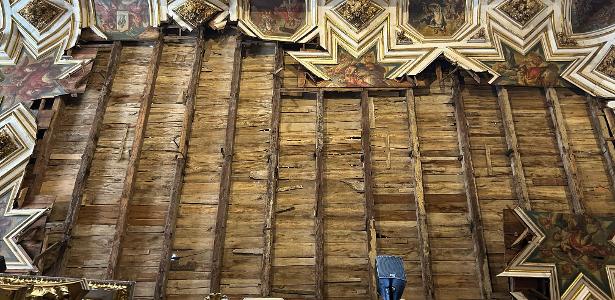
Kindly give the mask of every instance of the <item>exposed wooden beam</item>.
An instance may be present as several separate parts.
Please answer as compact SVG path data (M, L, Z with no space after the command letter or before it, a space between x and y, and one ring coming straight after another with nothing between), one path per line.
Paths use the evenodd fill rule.
M242 51L243 45L241 37L237 37L237 42L234 56L232 80L231 85L225 142L223 151L224 159L221 171L221 178L219 194L219 200L216 223L214 243L212 253L212 271L211 276L210 291L214 293L220 292L221 272L224 249L228 211L232 170L232 163L234 152L234 141L236 128L237 110L240 88L242 61Z
M529 210L531 207L528 190L521 159L513 116L507 89L501 86L496 86L498 103L500 109L505 135L512 172L513 178L513 186L518 205L523 208Z
M127 223L129 212L129 205L133 197L141 153L147 127L148 119L152 104L163 47L163 35L159 35L159 39L156 42L153 51L153 55L150 61L143 95L141 100L141 104L135 128L135 133L126 172L124 179L124 183L119 205L119 215L116 224L114 237L111 244L111 252L106 274L106 279L114 279L117 275L117 267L121 251L121 244L126 234Z
M272 264L272 251L274 243L275 227L275 215L276 199L278 184L278 169L279 147L280 114L280 89L282 85L282 77L280 72L283 67L284 50L280 46L279 41L276 46L273 81L272 111L268 165L268 174L267 195L265 213L264 244L261 278L262 294L265 297L270 295L272 286L271 270Z
M615 164L614 153L611 153L608 143L606 139L608 132L608 128L600 121L600 116L603 112L601 103L595 98L590 95L587 96L588 109L590 113L590 117L594 133L597 139L598 144L604 160L605 166L609 180L611 191L613 195L613 199L615 199Z
M122 43L116 40L113 44L105 74L106 78L102 85L99 98L98 105L96 109L82 158L80 167L76 177L66 219L64 222L63 243L58 252L58 258L53 273L56 277L62 274L66 266L67 259L65 255L69 245L74 227L78 217L85 188L85 181L88 176L103 122L103 118L105 114L110 97L114 80L119 64L122 47Z
M406 96L410 146L414 172L414 186L415 190L414 194L416 211L420 261L421 263L422 278L424 290L424 295L426 299L431 300L435 299L434 292L434 285L431 262L431 251L429 241L427 222L427 217L425 203L423 180L422 167L418 128L416 114L416 106L414 90L408 89Z
M370 299L377 300L377 292L375 271L376 253L376 241L374 209L373 184L372 175L371 150L371 141L370 137L371 133L370 122L369 97L368 92L365 88L361 93L361 139L363 156L362 157L364 181L365 211L365 225L367 236L368 264L369 292Z
M174 233L176 226L180 202L180 197L182 192L187 151L192 130L195 110L195 100L205 51L203 35L203 30L199 29L195 43L195 55L190 79L185 98L185 107L184 118L182 126L182 133L179 146L179 152L176 158L175 173L172 185L169 204L166 215L164 231L164 240L162 249L154 294L154 300L164 299L166 295L166 286L171 263L172 248Z
M561 108L557 92L554 88L549 87L545 89L546 99L546 103L553 123L558 144L558 147L566 175L568 184L569 191L571 196L570 203L573 213L578 214L583 214L585 210L583 203L583 196L582 187L579 179L575 156L572 149L568 136L564 117Z
M316 111L316 134L315 157L315 224L315 281L315 291L316 299L324 299L324 238L324 205L323 201L324 193L324 92L321 90L317 92Z
M469 125L465 114L464 101L460 93L460 85L458 76L453 75L452 96L455 110L459 147L460 152L463 158L461 162L464 175L464 180L468 209L476 266L476 271L479 281L480 292L483 299L491 299L492 289L485 240L483 234L483 226L479 202L471 153L469 133Z

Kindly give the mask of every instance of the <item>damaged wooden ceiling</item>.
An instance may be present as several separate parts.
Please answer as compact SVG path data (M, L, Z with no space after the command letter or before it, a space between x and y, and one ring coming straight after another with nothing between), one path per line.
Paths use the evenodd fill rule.
M552 86L554 74L593 95L603 97L615 97L615 6L612 1L570 0L495 0L491 1L463 0L441 2L398 0L261 1L235 0L151 0L145 1L81 0L64 1L56 0L4 0L1 5L3 17L0 21L2 36L0 44L0 64L15 64L24 55L41 58L51 52L60 53L75 46L82 29L89 28L103 38L114 40L138 40L146 38L155 26L174 21L189 31L205 23L217 30L225 27L228 21L237 23L244 33L261 39L302 43L318 39L325 52L295 52L291 55L317 76L323 79L331 79L322 66L339 64L338 53L345 52L356 58L375 53L376 62L387 65L385 77L391 79L418 74L439 56L443 55L463 68L477 72L488 72L493 75L491 82L519 85ZM55 55L56 64L65 64L61 55ZM62 78L69 75L67 71L57 77Z

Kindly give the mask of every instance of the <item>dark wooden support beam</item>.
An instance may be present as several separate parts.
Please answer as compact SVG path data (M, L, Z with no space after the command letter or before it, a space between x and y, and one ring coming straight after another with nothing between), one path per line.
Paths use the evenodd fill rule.
M212 293L220 293L221 273L223 259L228 211L232 170L232 163L234 152L234 142L236 127L237 111L240 88L242 61L242 50L243 46L241 37L237 37L237 43L234 56L233 71L229 104L225 142L225 146L223 150L224 159L221 171L221 178L219 194L219 200L216 223L215 234L212 256L212 265L210 289Z
M129 212L129 205L132 199L134 192L140 157L147 127L148 119L152 104L159 67L164 43L162 39L163 35L159 35L159 39L156 42L153 51L153 55L150 62L146 79L146 84L142 98L137 120L135 127L135 133L128 163L121 197L119 205L119 214L116 225L114 237L112 241L110 258L106 273L106 278L110 280L117 276L117 267L121 251L121 244L126 234L126 230Z
M323 201L324 193L324 92L321 90L317 92L316 113L316 134L315 157L316 170L315 171L315 227L314 231L315 237L315 291L316 299L324 299L324 238L324 205Z
M372 171L371 157L370 126L370 116L368 91L364 89L361 93L361 126L362 130L361 134L362 150L363 154L362 159L363 166L364 184L365 210L365 225L367 236L368 263L369 293L370 299L377 300L377 292L375 270L376 252L377 248L376 241L374 206Z
M605 166L609 180L611 190L614 200L615 198L615 164L614 153L611 153L608 143L606 139L608 132L608 128L601 122L600 117L603 113L602 104L595 98L590 95L587 96L588 109L590 113L590 117L594 133L597 139L598 144L604 160Z
M272 285L271 269L273 261L272 252L274 243L275 227L275 217L276 197L278 185L278 169L279 147L280 113L281 99L280 90L282 83L281 69L283 68L284 50L281 48L278 42L276 48L273 79L272 116L271 121L270 142L268 164L268 173L267 196L265 212L264 244L261 279L262 287L262 297L270 296Z
M469 125L466 117L463 98L460 93L460 85L458 76L453 75L452 97L454 104L460 154L464 157L461 162L464 175L464 181L468 205L468 209L476 266L476 271L479 281L479 287L483 299L491 299L492 289L486 247L486 243L483 234L483 226L479 202L471 153L469 133Z
M419 250L424 291L424 295L426 299L431 300L435 299L434 292L434 285L431 262L431 251L429 241L423 181L422 167L418 128L416 114L416 103L413 89L408 89L406 96L409 132L411 155L413 164L414 172L415 203L416 209Z
M110 97L114 80L119 64L122 47L121 41L114 41L106 70L106 77L101 89L98 104L90 130L79 170L76 177L70 204L69 204L67 216L64 222L63 243L59 249L58 256L54 269L53 274L57 276L61 275L65 268L67 260L65 256L72 234L72 232L78 217L85 188L85 182L88 176L98 140L103 123L103 118L105 114Z
M506 141L508 149L513 178L513 186L518 205L527 210L531 209L531 205L520 154L513 116L507 89L501 86L496 86L498 98L498 104L500 109L503 126L504 128Z
M170 196L170 201L165 220L164 235L164 240L161 253L158 273L156 277L156 284L154 294L154 299L158 300L166 298L166 286L171 263L172 248L174 235L180 204L180 198L182 191L186 165L186 157L193 124L195 109L195 101L197 89L199 82L205 49L202 29L200 29L195 44L195 55L193 63L192 71L185 99L185 107L184 118L182 126L182 133L179 146L179 152L176 158L175 173Z
M546 96L546 103L553 123L558 144L558 147L566 175L568 184L569 191L571 196L570 201L570 206L574 214L582 214L586 211L583 205L583 196L582 187L579 179L575 156L571 147L567 132L565 121L557 93L555 88L546 88L545 92Z

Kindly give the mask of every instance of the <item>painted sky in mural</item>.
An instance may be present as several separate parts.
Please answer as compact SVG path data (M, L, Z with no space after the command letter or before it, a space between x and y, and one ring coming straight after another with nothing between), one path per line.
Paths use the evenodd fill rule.
M110 38L116 40L129 40L138 39L141 34L145 32L150 23L149 6L148 0L94 0L94 4L96 12L96 25Z
M306 10L305 0L252 0L250 3L250 19L264 34L272 36L290 37L300 28L305 24Z
M429 0L417 0L415 1L410 1L409 10L409 24L424 36L436 38L450 36L460 29L465 21L465 9L466 5L465 0L439 0L435 1Z
M559 76L569 63L565 62L550 62L546 61L542 46L539 43L524 55L516 51L505 44L502 44L503 51L506 61L500 62L484 62L502 76L497 80L497 84L504 85L539 86L548 87L565 85Z
M528 212L528 214L547 236L540 245L530 256L526 261L536 263L555 263L557 268L560 291L564 291L581 272L587 276L605 292L610 294L605 266L615 264L615 247L608 242L615 235L615 219L556 213Z
M585 33L598 30L609 26L615 23L615 0L572 0L571 15L572 28L574 33Z

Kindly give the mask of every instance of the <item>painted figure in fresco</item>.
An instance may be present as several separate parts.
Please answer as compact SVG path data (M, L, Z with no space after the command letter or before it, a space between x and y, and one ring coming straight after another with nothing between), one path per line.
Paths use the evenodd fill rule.
M0 83L0 92L7 97L22 101L39 98L44 95L52 93L60 88L56 82L56 78L61 75L62 70L58 68L53 68L53 57L48 57L40 61L34 63L29 59L21 59L16 66L8 66L1 69L3 79Z
M422 21L428 24L427 26L433 29L435 34L444 33L446 28L446 19L443 11L443 7L438 3L432 3L423 8L423 9L429 13L424 17Z
M615 0L573 0L571 6L571 18L572 28L574 33L584 33L599 30L606 27L615 24Z
M358 59L353 58L350 54L344 52L339 56L338 65L327 68L327 73L336 84L344 86L357 87L386 86L385 78L386 68L377 63L376 53L372 52L368 52Z
M134 38L144 31L149 25L149 5L147 0L95 0L96 12L96 16L97 24L104 33L111 34L118 33L130 38Z
M297 0L256 0L251 2L250 13L250 17L253 23L263 32L270 35L285 36L289 36L295 33L303 24L305 17L305 1Z
M494 71L498 72L501 76L499 80L499 84L512 85L537 86L555 86L562 85L559 76L564 66L562 63L546 61L540 43L536 47L531 50L525 55L519 53L507 46L503 44L503 50L505 61L491 64Z
M410 2L409 11L409 22L417 31L426 36L449 36L455 33L463 24L465 20L465 0L417 0Z

